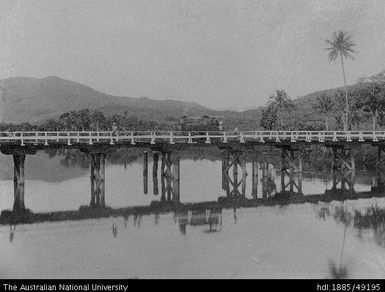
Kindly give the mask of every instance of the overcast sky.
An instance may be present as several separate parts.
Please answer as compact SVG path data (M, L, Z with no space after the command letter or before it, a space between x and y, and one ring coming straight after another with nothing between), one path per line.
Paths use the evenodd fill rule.
M348 30L357 44L355 60L346 61L347 83L355 83L359 77L375 74L385 69L385 0L345 0L232 0L185 0L94 0L90 1L48 0L0 0L0 78L23 76L40 78L53 75L79 82L110 94L137 97L145 96L156 99L174 98L187 101L194 101L212 108L248 108L263 105L276 88L285 89L293 98L321 89L341 86L343 82L340 63L332 64L328 63L325 40L336 30Z

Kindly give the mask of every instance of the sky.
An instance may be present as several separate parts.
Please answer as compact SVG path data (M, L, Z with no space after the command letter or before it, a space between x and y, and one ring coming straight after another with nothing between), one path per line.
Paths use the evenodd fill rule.
M272 93L277 89L283 89L293 98L323 89L343 86L340 62L328 63L325 40L338 30L348 31L356 44L356 54L346 62L346 75L348 84L355 83L358 78L375 74L385 70L385 0L220 0L152 0L0 0L0 79L17 76L42 78L53 75L78 82L109 94L124 96L164 99L170 98L195 102L214 109L237 109L254 108L265 104Z

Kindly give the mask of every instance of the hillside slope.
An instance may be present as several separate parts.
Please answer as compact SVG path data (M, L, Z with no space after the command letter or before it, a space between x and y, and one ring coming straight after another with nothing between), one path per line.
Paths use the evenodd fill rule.
M185 102L174 100L154 100L146 98L119 97L106 94L93 89L82 84L52 76L42 79L21 77L17 77L0 80L0 121L16 123L26 122L35 123L50 118L56 117L62 113L74 110L87 109L100 109L107 113L121 112L128 111L142 118L156 118L168 116L179 116L185 114L189 115L214 113L216 112L192 102Z
M72 110L89 109L98 109L108 115L115 113L123 113L127 111L141 119L154 120L160 120L170 117L175 118L185 115L220 115L225 116L229 126L233 127L238 125L242 128L241 120L248 121L247 127L257 128L264 107L248 110L242 112L229 110L225 111L216 111L202 106L196 103L173 100L154 100L144 97L138 98L114 96L106 94L79 83L52 76L42 79L21 77L17 77L0 80L0 122L19 123L25 122L36 123L51 118L56 118L61 114ZM296 107L296 113L304 117L312 115L312 106L317 96L324 92L333 96L339 90L344 88L336 88L311 93L293 100ZM354 90L359 84L347 87L349 91Z

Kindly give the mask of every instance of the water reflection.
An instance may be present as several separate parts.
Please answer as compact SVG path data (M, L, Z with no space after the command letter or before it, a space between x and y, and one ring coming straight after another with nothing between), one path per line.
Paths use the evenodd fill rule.
M317 174L305 165L302 176L288 169L282 183L281 166L269 157L259 157L233 154L233 160L221 165L222 160L199 160L206 154L196 154L198 159L181 159L181 187L180 196L174 196L173 154L149 156L148 164L153 164L145 174L153 177L153 183L148 185L148 194L143 197L142 171L143 153L135 150L132 157L127 154L121 166L113 163L120 158L114 155L107 159L106 176L106 208L95 208L90 205L89 177L88 173L73 180L52 184L34 180L26 181L26 205L32 212L19 218L9 210L2 215L0 222L4 228L5 238L0 234L0 245L12 243L14 249L27 242L27 237L16 235L16 223L20 226L17 231L30 227L31 250L39 254L44 246L70 245L69 238L73 238L84 254L76 255L89 261L99 261L84 251L85 242L83 237L97 239L105 245L113 244L117 247L108 256L101 250L99 267L113 269L117 262L124 272L131 271L135 275L196 275L200 277L217 274L212 271L222 271L224 275L239 275L247 277L311 277L346 278L362 275L355 265L360 262L362 251L371 254L376 252L365 248L362 238L375 243L381 248L385 247L385 206L378 204L366 205L385 196L382 172L342 172L340 168ZM12 197L8 198L13 182L0 181L2 205L12 209ZM68 255L69 264L65 267L66 275L71 273L70 265L79 271L86 270L73 256ZM71 155L63 160L69 168L76 168L76 156ZM238 271L222 267L229 262L234 263ZM80 161L80 167L88 167L87 158ZM55 200L64 205L57 210ZM39 223L47 229L34 224L26 225L22 223ZM46 265L56 265L52 258ZM61 227L65 236L57 235ZM136 274L135 264L142 273ZM100 275L94 269L90 275ZM355 231L358 244L352 237ZM284 248L278 248L277 242L281 243ZM214 157L223 158L221 152ZM35 267L40 261L34 258ZM130 261L123 261L129 255ZM159 258L159 265L153 261ZM109 263L109 257L115 258ZM172 222L167 221L170 215Z
M174 213L174 219L178 224L180 233L186 236L187 230L187 226L196 227L200 226L204 227L203 231L206 233L220 232L222 229L222 208L213 208L212 209L190 210L180 211Z
M9 234L9 240L12 244L12 242L14 238L16 227L16 225L10 225Z

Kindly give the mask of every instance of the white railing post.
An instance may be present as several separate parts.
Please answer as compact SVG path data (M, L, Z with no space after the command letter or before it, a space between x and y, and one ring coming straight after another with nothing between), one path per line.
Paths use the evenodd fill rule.
M352 142L351 135L350 131L347 131L346 134L346 140L347 142L351 142L351 140Z
M79 143L80 141L80 136L79 138L80 135L78 131L77 133L77 137L76 142Z
M331 141L335 142L338 142L336 130L335 132L334 130L333 135L333 140Z
M210 133L206 132L206 139L205 143L210 144L211 143L210 139L209 134Z
M359 142L364 142L363 133L361 130L359 133Z
M21 132L20 136L21 142L21 146L25 146L23 136L23 132Z
M155 135L154 137L155 133L151 132L151 140L150 144L155 144Z
M276 143L281 142L279 138L279 134L277 132L276 134L276 138L275 142L278 142Z
M319 142L321 143L325 142L325 132L319 132Z
M170 139L169 143L171 144L175 144L173 136L173 132L170 132Z
M244 143L245 142L244 139L243 132L240 132L240 143Z
M296 132L291 132L291 142L294 143L296 142L296 139L294 133Z
M131 132L131 143L129 144L134 145L135 145L134 136L133 132Z
M113 140L113 134L114 133L110 132L110 145L114 145L115 144Z
M57 136L56 142L59 142L59 133L58 131L56 136Z
M45 141L44 145L47 146L48 146L48 143L47 132L43 133L45 134Z
M90 131L89 133L89 145L93 145L92 137L92 133Z
M223 143L228 143L228 138L227 140L226 132L223 132Z
M309 132L306 132L306 136L305 141L307 142L311 142L311 136Z
M378 142L378 140L377 136L375 132L373 132L372 139L372 141L377 142Z
M67 145L70 145L68 146L72 145L70 139L70 134L71 133L67 132Z
M188 143L191 144L193 143L191 133L190 131L188 134Z
M34 144L37 145L38 143L38 134L39 133L35 132L35 140Z
M260 138L259 142L261 143L265 143L265 140L263 139L263 135L264 134L260 133Z

